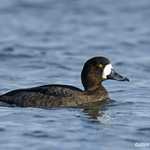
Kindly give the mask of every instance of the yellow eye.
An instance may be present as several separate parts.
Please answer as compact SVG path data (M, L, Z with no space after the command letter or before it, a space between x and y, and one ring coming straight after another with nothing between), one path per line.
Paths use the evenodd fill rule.
M98 67L103 68L103 65L101 64L98 65L100 66Z

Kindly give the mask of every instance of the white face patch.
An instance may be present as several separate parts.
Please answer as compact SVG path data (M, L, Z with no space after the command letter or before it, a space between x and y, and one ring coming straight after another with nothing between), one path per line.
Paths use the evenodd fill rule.
M103 79L107 79L107 76L111 74L112 68L113 68L111 64L107 64L109 65L106 65L103 71L103 74L102 75Z

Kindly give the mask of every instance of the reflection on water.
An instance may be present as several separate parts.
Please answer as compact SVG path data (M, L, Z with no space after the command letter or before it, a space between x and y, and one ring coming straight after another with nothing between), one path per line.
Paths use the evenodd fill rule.
M150 21L149 17L150 11L150 4L149 0L135 0L129 1L119 0L115 1L109 0L78 0L74 1L64 0L15 0L11 1L7 0L0 0L0 79L0 86L1 94L9 90L48 84L70 84L82 88L80 80L80 72L85 61L92 56L101 55L105 56L111 59L114 66L121 72L126 75L131 79L130 83L123 83L112 81L106 81L104 84L108 90L113 100L104 104L97 104L83 108L42 109L36 108L0 107L0 132L1 136L0 141L1 149L14 150L36 149L40 150L59 149L69 150L80 149L95 150L99 149L104 150L109 149L124 150L128 149L137 150L136 143L150 143L149 136L150 113L149 90L150 81L149 76L150 53L149 49L150 45ZM142 149L149 149L148 145Z
M101 102L90 103L86 106L82 107L84 113L88 115L89 117L89 118L97 120L99 118L103 116L104 112L103 111L105 107L105 105L109 102L107 101L103 101Z

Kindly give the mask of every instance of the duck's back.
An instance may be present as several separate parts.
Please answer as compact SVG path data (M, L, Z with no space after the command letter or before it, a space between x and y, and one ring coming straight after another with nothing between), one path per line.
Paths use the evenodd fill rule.
M76 100L74 99L78 99L83 91L75 87L67 85L46 85L44 86L37 87L26 89L22 89L11 91L7 93L0 96L0 101L4 102L8 104L25 107L48 107L67 106L72 106L76 105Z

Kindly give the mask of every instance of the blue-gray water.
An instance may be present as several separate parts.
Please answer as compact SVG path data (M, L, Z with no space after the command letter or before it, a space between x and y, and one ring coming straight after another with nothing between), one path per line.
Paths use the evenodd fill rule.
M0 93L4 93L10 90L54 83L69 84L82 88L80 80L80 72L85 61L92 56L102 55L111 59L115 68L123 74L129 77L131 81L127 83L111 81L107 81L104 83L110 94L113 101L105 106L104 108L100 108L100 115L97 119L93 119L85 112L81 109L56 109L18 108L0 107L0 150L7 150L77 150L85 149L88 150L105 150L109 149L114 150L146 150L150 148L150 76L150 2L149 0L52 0L0 0Z

